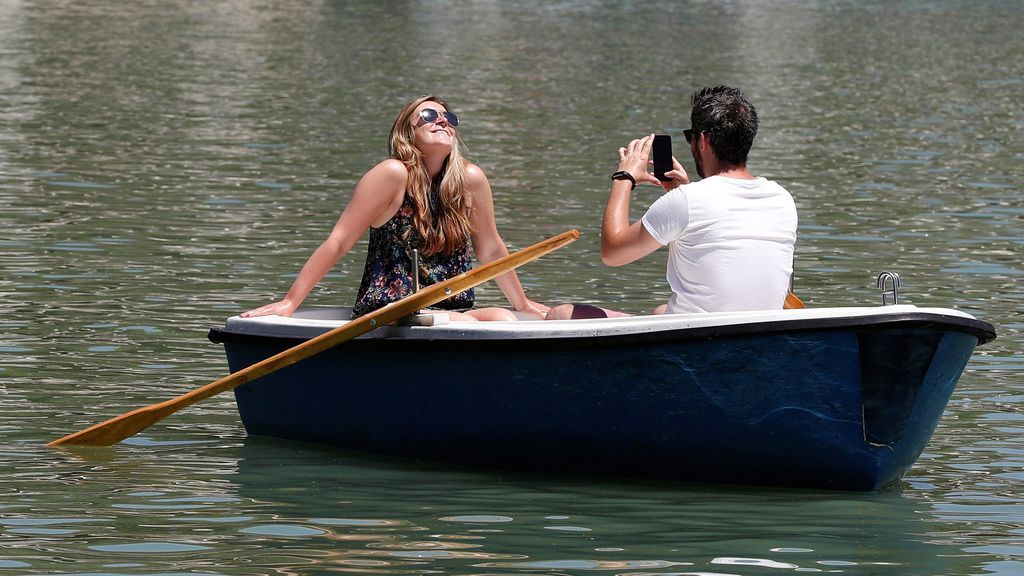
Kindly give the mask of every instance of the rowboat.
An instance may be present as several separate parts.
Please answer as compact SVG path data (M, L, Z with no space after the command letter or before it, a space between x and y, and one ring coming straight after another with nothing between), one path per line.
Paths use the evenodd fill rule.
M347 449L489 468L673 479L686 481L875 491L900 479L924 450L975 347L996 338L993 326L961 311L899 304L874 307L823 308L733 313L688 314L559 321L447 322L444 314L388 325L235 389L236 402L246 433L339 446ZM310 308L286 317L231 318L208 334L212 342L223 343L231 372L237 371L350 321L350 308Z

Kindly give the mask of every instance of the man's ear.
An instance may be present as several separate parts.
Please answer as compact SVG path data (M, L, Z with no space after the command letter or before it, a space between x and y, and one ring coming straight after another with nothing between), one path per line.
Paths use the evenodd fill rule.
M708 150L712 154L717 158L717 153L716 155L711 145L710 140L706 133L701 132L698 137L697 145L699 150L703 152Z

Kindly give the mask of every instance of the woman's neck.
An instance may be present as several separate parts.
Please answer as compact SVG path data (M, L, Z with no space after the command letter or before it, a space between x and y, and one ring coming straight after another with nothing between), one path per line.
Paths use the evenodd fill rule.
M443 155L436 155L424 154L422 160L427 172L431 179L433 179L440 173L443 168L448 156L447 154Z

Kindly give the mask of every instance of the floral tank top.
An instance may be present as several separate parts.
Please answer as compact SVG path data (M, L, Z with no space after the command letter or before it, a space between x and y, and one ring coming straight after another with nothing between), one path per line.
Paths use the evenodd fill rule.
M415 287L411 276L412 250L417 247L419 235L412 226L413 207L407 195L397 213L387 222L378 228L370 228L369 240L365 266L352 314L353 318L363 315L412 294ZM472 268L468 238L459 249L449 254L440 253L427 256L419 253L419 283L422 288L448 279ZM475 291L471 288L436 304L431 307L446 310L466 310L474 307ZM409 240L403 238L410 229Z

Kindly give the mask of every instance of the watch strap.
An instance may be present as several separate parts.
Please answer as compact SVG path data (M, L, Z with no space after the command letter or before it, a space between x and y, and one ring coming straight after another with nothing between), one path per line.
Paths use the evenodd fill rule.
M612 180L629 180L632 186L631 190L636 188L636 180L632 174L627 171L621 170L612 174L611 177Z

